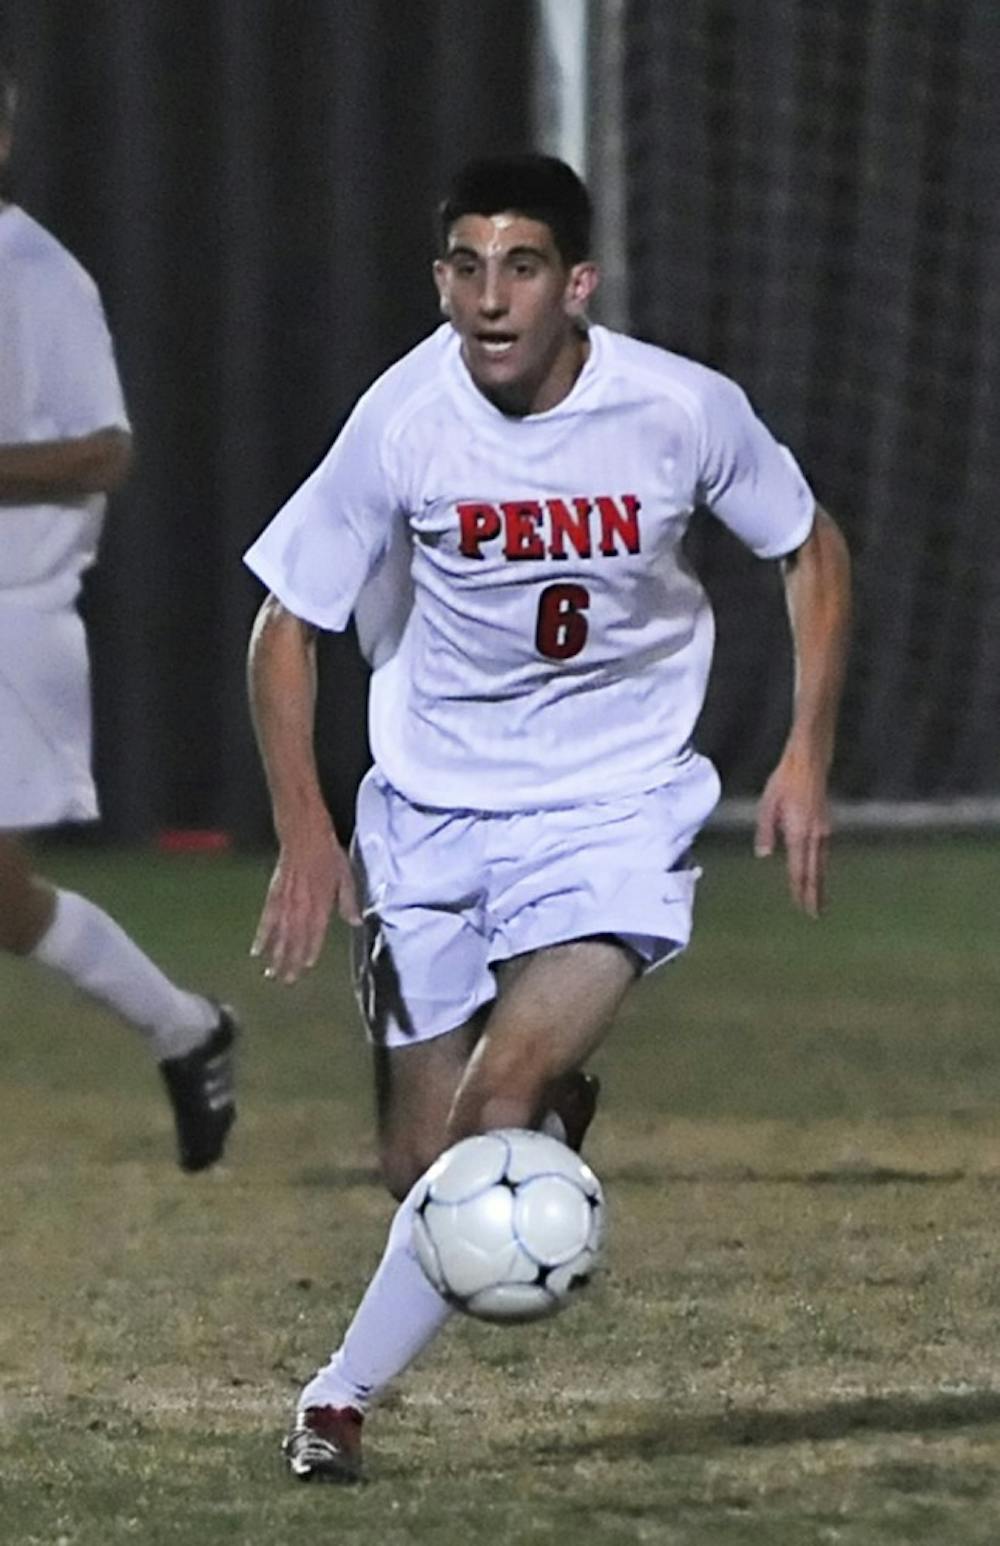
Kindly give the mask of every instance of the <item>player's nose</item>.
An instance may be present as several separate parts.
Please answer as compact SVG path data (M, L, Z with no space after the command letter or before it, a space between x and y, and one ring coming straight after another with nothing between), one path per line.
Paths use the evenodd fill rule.
M500 276L487 270L484 276L479 298L479 312L485 318L496 319L508 310L507 288Z

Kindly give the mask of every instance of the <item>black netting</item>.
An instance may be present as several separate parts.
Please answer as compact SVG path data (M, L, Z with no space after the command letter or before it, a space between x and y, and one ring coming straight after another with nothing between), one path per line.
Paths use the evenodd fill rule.
M740 380L773 430L796 451L819 496L842 521L856 560L857 627L836 778L839 793L860 798L996 793L1000 763L1000 523L996 511L1000 366L1000 9L995 0L855 0L843 6L812 0L632 0L626 8L626 119L630 308L634 332L717 366ZM696 559L717 604L719 663L701 729L702 744L719 758L732 793L756 788L779 744L785 717L772 666L783 620L762 600L774 579L707 521L692 531Z

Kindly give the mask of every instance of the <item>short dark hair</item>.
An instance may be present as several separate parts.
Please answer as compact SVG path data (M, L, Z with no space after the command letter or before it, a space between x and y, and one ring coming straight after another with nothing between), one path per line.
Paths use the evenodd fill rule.
M438 233L440 249L444 253L452 225L465 214L492 215L508 211L548 224L560 255L567 264L579 263L590 255L592 208L587 188L570 166L558 158L536 153L514 156L476 159L467 163L456 173L438 210Z

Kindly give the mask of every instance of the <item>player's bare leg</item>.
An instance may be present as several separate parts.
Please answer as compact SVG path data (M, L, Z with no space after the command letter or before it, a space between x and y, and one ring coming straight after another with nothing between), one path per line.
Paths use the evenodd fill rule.
M601 1086L598 1076L579 1066L558 1075L547 1084L541 1101L530 1125L562 1140L578 1152L582 1152L583 1143L595 1115ZM508 992L516 977L522 973L536 954L532 951L499 964L495 970L502 992ZM637 972L640 964L636 961Z
M603 941L587 940L516 958L497 971L503 1013L500 1024L504 1047L510 1034L503 1029L510 1021L521 1027L524 1006L531 1005L534 1017L529 1035L545 1039L547 1055L544 1060L534 1059L523 1088L538 1091L534 1104L521 1121L490 1122L488 1126L535 1126L554 1104L574 1097L572 1088L563 1088L600 1039L635 973L634 960L622 947ZM486 1027L493 1027L499 1013L496 1003L454 1031L410 1046L375 1049L375 1068L381 1169L389 1192L399 1201L454 1137L453 1111L460 1086L469 1078L470 1062ZM584 1008L567 997L564 977L577 973L583 951L588 984L598 976L602 985L586 989L587 1013L594 1015L594 1029L584 1018ZM475 1084L499 1073L500 1057L493 1056ZM563 1020L566 1007L575 1024L569 1029ZM528 973L529 982L515 993L515 986Z
M235 1115L231 1054L237 1028L231 1011L212 1000L176 986L107 913L84 897L52 886L34 873L27 846L14 833L0 833L0 949L34 960L66 977L73 985L129 1023L144 1036L158 1062L174 1116L180 1167L189 1171L205 1169L220 1157Z
M637 973L636 958L626 947L611 939L586 939L548 947L521 958L500 979L500 993L466 1066L449 1116L447 1142L499 1127L530 1127L544 1103L545 1093L560 1077L582 1065L600 1043Z
M445 1146L449 1113L472 1051L480 1035L485 1017L482 1013L451 1032L409 1046L375 1049L376 1096L381 1168L388 1191L400 1201Z
M55 892L34 874L27 849L17 837L9 833L0 833L0 949L18 955L29 955L51 924L55 908Z

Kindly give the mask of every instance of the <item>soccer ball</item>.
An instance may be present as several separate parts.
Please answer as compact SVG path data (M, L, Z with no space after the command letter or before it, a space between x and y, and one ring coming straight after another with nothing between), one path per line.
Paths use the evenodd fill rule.
M576 1153L552 1137L527 1129L503 1129L464 1139L442 1154L426 1173L415 1201L413 1236L417 1256L429 1281L452 1305L475 1317L494 1322L528 1322L556 1313L590 1279L599 1258L604 1228L604 1196L597 1177Z

